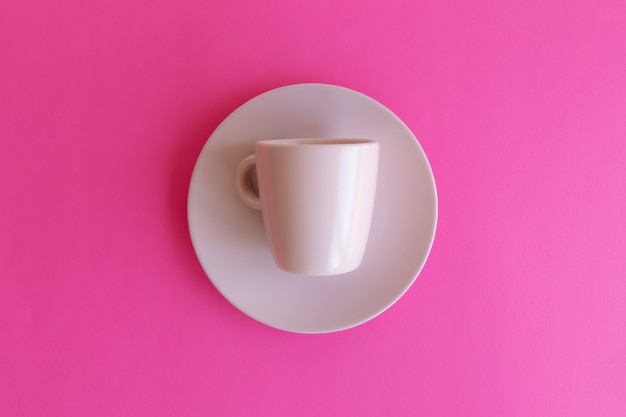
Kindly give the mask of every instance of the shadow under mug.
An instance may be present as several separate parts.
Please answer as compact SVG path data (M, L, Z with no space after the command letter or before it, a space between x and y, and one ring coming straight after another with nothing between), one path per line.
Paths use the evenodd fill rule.
M263 140L255 143L255 153L243 159L236 172L236 187L241 200L249 206L262 211L265 230L274 260L278 267L294 274L318 276L342 274L352 271L360 265L367 244L374 205L378 170L379 142L369 139L345 138L300 138L288 139Z

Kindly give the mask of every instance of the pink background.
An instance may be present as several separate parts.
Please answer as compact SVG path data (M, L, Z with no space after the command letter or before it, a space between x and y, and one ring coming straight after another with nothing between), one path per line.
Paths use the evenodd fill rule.
M0 10L0 411L1 416L549 416L622 416L626 414L626 7L625 1L516 1L198 0L3 1ZM186 224L186 191L195 159L212 131L238 105L268 89L299 82L330 82L364 92L389 107L413 130L429 157L439 188L440 218L434 248L422 273L406 295L383 315L350 331L315 336L286 333L258 323L233 308L214 288L195 259Z

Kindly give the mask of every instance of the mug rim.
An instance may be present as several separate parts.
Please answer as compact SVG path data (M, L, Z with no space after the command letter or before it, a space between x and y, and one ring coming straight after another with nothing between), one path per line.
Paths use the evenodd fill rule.
M258 141L255 145L285 147L306 147L308 146L313 147L328 146L332 147L337 146L352 146L375 145L379 143L377 140L366 138L342 137L332 138L328 137L322 138L295 138L271 139Z

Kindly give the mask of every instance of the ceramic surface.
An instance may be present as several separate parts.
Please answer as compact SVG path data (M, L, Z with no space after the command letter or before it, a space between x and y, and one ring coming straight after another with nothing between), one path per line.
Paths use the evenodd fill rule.
M375 197L379 147L379 143L371 139L339 138L299 138L262 141L255 143L255 154L244 159L237 170L235 183L242 202L255 209L261 209L269 245L276 264L285 271L300 275L323 276L342 274L356 269L361 262L368 238ZM254 186L254 178L258 178L258 194Z
M341 87L323 84L297 84L276 89L257 96L231 113L212 134L199 156L191 178L188 199L188 220L191 239L199 261L216 288L237 308L252 318L275 328L302 333L322 333L347 329L367 321L384 311L403 295L412 284L424 265L433 242L437 219L437 197L434 178L425 154L414 136L401 120L380 103L360 93ZM380 153L376 201L367 248L360 266L354 271L337 276L323 277L295 276L278 268L273 261L265 235L261 213L242 204L234 185L235 173L240 160L253 153L255 142L281 137L362 137L377 138L380 142Z

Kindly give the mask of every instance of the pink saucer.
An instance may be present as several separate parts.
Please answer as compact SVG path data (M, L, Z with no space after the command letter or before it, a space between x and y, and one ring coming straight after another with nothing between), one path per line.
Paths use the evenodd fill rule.
M283 330L301 333L325 333L351 328L369 320L386 310L405 293L415 280L427 259L433 242L437 220L437 194L433 175L426 156L415 137L400 119L380 103L358 92L342 87L324 84L297 84L272 90L255 97L238 108L223 121L211 136L198 157L191 179L188 198L188 221L191 238L197 257L209 278L224 297L245 314L267 325ZM374 137L381 143L377 193L368 245L361 265L354 271L341 275L326 277L298 276L284 272L275 265L264 233L261 213L244 205L238 196L235 187L235 172L240 161L253 152L255 141L283 137Z

